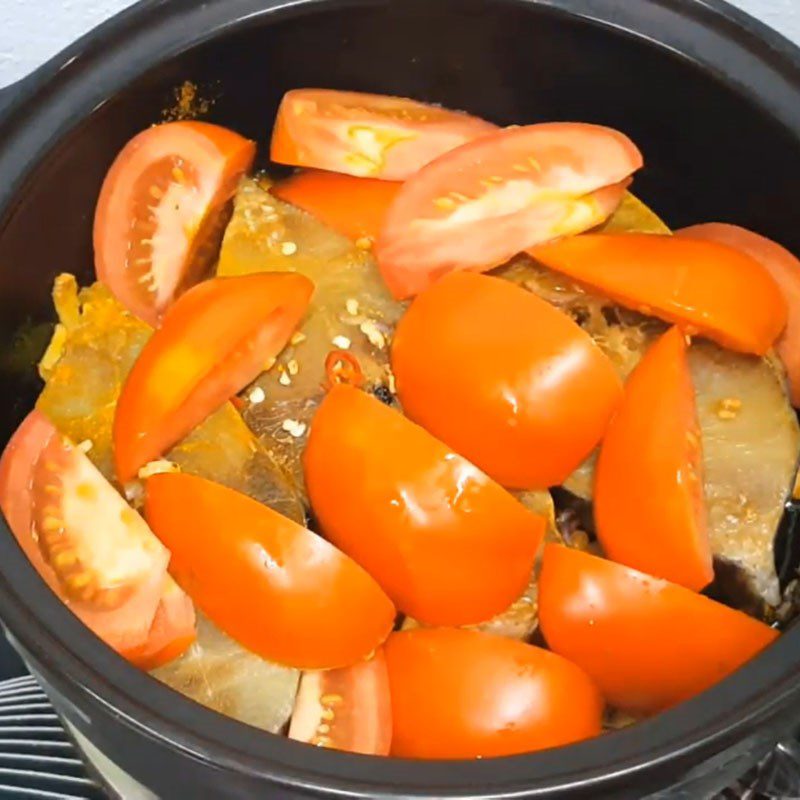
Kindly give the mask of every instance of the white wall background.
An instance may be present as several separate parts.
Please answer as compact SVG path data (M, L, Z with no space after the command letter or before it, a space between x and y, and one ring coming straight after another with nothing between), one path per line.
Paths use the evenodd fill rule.
M119 10L131 4L132 0L0 0L0 86L4 86L23 76L82 34ZM800 0L733 0L734 4L760 18L800 44Z

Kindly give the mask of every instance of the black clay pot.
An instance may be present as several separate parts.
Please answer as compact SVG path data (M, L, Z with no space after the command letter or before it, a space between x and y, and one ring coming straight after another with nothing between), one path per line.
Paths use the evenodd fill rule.
M800 252L795 196L800 182L800 50L719 0L257 0L151 0L124 13L73 46L25 82L0 125L0 339L6 351L0 361L0 444L33 403L38 384L32 367L21 373L11 350L15 330L51 319L49 292L54 274L68 269L87 281L92 277L91 220L101 180L114 155L130 136L160 118L175 86L190 78L218 97L209 117L266 145L279 97L290 87L323 86L401 94L462 108L502 124L558 119L600 122L623 129L641 146L648 162L635 187L674 226L710 219L743 223ZM126 664L79 623L41 582L6 529L0 525L0 615L30 667L41 677L66 719L139 781L166 799L331 797L586 798L665 796L704 798L743 772L800 719L800 630L793 630L735 675L689 703L628 730L567 748L499 760L423 763L376 759L316 750L233 722L191 703Z

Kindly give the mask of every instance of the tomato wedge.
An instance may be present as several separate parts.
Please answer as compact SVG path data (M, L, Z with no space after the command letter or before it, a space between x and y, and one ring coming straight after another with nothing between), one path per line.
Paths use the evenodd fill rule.
M610 128L578 123L548 123L501 130L455 149L413 175L403 186L387 214L375 251L387 286L398 299L415 295L443 274L455 270L485 271L501 264L519 252L544 241L581 232L602 223L621 200L630 175L642 166L642 155L626 136ZM604 189L599 198L592 194Z
M53 568L46 562L32 533L32 504L31 482L34 467L41 453L50 440L58 435L56 429L44 415L34 409L22 422L8 443L0 459L0 507L12 532L28 558L53 591L59 593L59 582Z
M431 759L492 757L516 754L564 745L600 734L603 700L592 680L578 667L558 655L518 641L475 631L444 629L423 629L391 634L385 646L391 692L393 720L392 756Z
M358 389L342 384L333 387L316 412L304 457L306 483L313 510L326 536L374 576L400 610L427 624L468 624L483 621L506 609L525 590L545 528L545 518L533 514L478 469L396 411Z
M0 507L25 554L54 593L97 635L122 655L143 645L147 640L161 599L169 555L138 514L130 508L80 450L64 439L41 413L35 410L22 422L0 459Z
M788 307L788 319L785 329L776 343L776 350L787 371L792 403L795 407L800 407L800 260L782 246L773 241L739 226L720 223L709 223L693 226L676 232L678 236L693 239L715 241L743 252L755 259L769 272L780 288Z
M308 212L332 229L355 241L366 239L373 242L377 237L387 210L395 198L402 184L398 182L367 178L361 178L318 170L307 170L299 173L273 186L270 191L279 198Z
M147 639L142 645L120 653L129 661L143 670L150 671L166 664L182 655L196 641L196 616L193 602L168 574L164 580L161 596Z
M314 285L302 275L290 273L261 273L247 276L213 279L200 284L181 297L165 316L161 328L150 338L125 382L117 406L114 427L114 440L117 475L122 484L132 480L143 465L160 456L261 373L269 360L281 351L305 313Z
M151 127L134 137L117 156L104 181L95 215L94 234L96 275L131 312L156 327L163 313L179 294L203 277L213 263L230 212L229 203L243 174L250 169L255 155L255 144L239 135L222 127L202 122L174 122Z
M378 650L374 657L349 667L325 671L311 671L303 673L289 730L290 738L318 746L370 755L389 755L392 729L391 704L387 667L382 648Z
M774 279L754 258L719 243L657 234L588 234L533 248L529 253L540 262L627 307L678 324L689 334L699 333L733 350L764 355L786 325L787 306Z
M621 382L613 365L588 335L561 310L503 279L470 273L451 273L417 296L397 328L390 357L400 400L406 414L504 486L522 489L545 488L562 483L599 443L611 414L622 396Z
M635 713L655 713L694 696L726 677L778 637L778 632L750 617L682 587L600 558L556 544L546 544L539 586L539 609L541 629L550 648L584 669L597 683L610 705Z
M320 89L299 89L285 93L278 111L271 143L271 160L295 166L312 167L363 177L403 180L440 155L466 142L497 130L495 125L470 115L400 97Z
M239 643L266 659L302 669L327 669L351 665L365 658L383 642L394 624L395 608L375 581L358 565L319 536L247 496L207 480L186 474L159 474L148 479L146 486L145 515L155 532L171 551L170 573L210 620Z
M673 327L650 348L628 379L622 403L612 420L602 444L596 472L594 497L597 532L606 555L612 560L699 591L714 579L712 554L706 527L706 513L703 493L701 432L696 412L693 385L688 363L686 339L677 327Z

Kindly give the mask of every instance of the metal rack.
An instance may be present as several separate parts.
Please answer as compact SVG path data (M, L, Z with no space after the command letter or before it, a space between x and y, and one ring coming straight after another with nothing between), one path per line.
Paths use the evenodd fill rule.
M32 676L24 676L0 682L0 799L13 798L37 800L105 800L107 796L99 786L87 776L86 769L73 744L65 732L56 713L45 694Z

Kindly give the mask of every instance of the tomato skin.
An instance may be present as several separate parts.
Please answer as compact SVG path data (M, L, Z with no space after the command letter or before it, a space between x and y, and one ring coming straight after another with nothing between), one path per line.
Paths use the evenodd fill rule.
M41 453L61 437L50 421L38 411L32 411L21 424L8 444L0 459L0 506L11 530L28 559L53 592L88 627L107 644L124 656L145 646L156 614L166 574L168 554L164 549L162 559L157 559L151 574L140 582L134 593L122 606L107 610L71 600L67 595L53 566L46 559L33 533L34 471ZM113 492L112 486L107 486L107 492Z
M308 170L296 174L272 187L269 191L280 199L303 209L334 230L355 241L362 239L374 241L377 237L387 210L395 198L402 184L397 182L367 178L361 178L320 170Z
M565 314L533 294L499 278L465 272L448 274L417 297L398 324L390 356L401 403L406 414L504 486L521 489L545 488L562 483L598 444L621 397L622 385L614 366L588 335Z
M550 648L584 669L597 683L610 705L635 713L649 714L664 710L699 693L726 677L778 637L778 632L750 617L682 587L580 551L555 544L546 544L539 587L539 607L541 630Z
M711 548L706 527L706 513L703 491L701 433L695 407L694 390L688 364L686 339L677 327L673 327L653 344L627 380L623 399L604 437L597 465L594 496L598 537L609 559L700 592L714 577Z
M441 628L392 633L385 645L392 699L393 727L392 756L412 758L467 758L503 756L560 746L600 734L603 700L592 680L572 663L551 652L517 641L475 631Z
M631 177L619 182L609 185L590 193L581 199L590 209L590 219L578 227L588 230L607 221L617 210L628 193L628 189L634 181Z
M376 255L385 283L399 300L417 294L442 275L455 270L486 271L500 265L518 253L541 242L575 234L601 224L620 203L631 174L642 166L642 155L629 139L613 129L578 123L548 123L500 130L445 154L408 179L388 211L376 247Z
M255 153L255 144L236 133L210 123L181 121L151 127L134 137L117 156L104 181L95 215L93 235L97 276L131 312L156 327L163 313L178 295L202 277L202 270L211 263L210 254L200 252L203 247L213 249L214 239L221 235L225 207L234 194L240 177L251 168ZM144 281L149 271L152 279Z
M212 622L245 647L268 660L303 669L327 669L351 665L368 656L386 637L394 624L395 608L373 579L364 570L322 538L249 497L212 482L186 474L155 474L146 483L145 514L153 529L172 552L169 572ZM260 614L258 609L270 609L270 614Z
M764 356L784 328L787 320L787 306L774 279L754 258L719 243L658 234L586 234L530 249L530 255L551 269L563 273L620 304L679 325L688 333L703 335L730 349Z
M181 297L165 316L161 327L148 341L125 382L117 406L114 424L114 442L117 476L122 484L132 480L143 465L160 456L261 373L267 361L279 353L304 315L314 286L302 275L290 273L262 273L232 278L216 278L198 285Z
M314 417L304 459L306 482L312 507L326 537L370 572L402 611L427 624L468 624L483 621L506 609L524 590L529 581L536 553L544 533L545 519L531 513L484 474L413 423L372 396L350 386L334 385Z
M795 407L800 407L800 260L786 249L772 240L738 226L720 223L708 223L693 226L677 231L676 235L687 238L715 241L741 251L758 261L771 275L778 285L788 306L788 319L785 329L776 343L776 350L787 371L792 403Z
M466 142L496 130L495 125L462 112L452 111L405 98L371 94L320 89L297 89L285 93L278 111L271 143L271 159L279 163L328 170L360 177L370 177L388 180L404 180L438 156Z
M45 560L31 533L32 513L31 481L33 469L40 454L52 437L57 435L56 429L41 412L33 410L22 422L8 443L0 459L0 507L10 528L32 565L55 593L59 591L58 579L53 569Z
M370 755L389 756L392 732L391 707L388 674L383 648L379 648L373 657L349 667L334 670L303 672L288 735L293 739L324 747Z
M133 664L143 670L150 671L166 664L182 655L196 640L196 616L193 601L167 574L165 579L160 602L156 612L146 641L139 646L124 651L120 654Z

